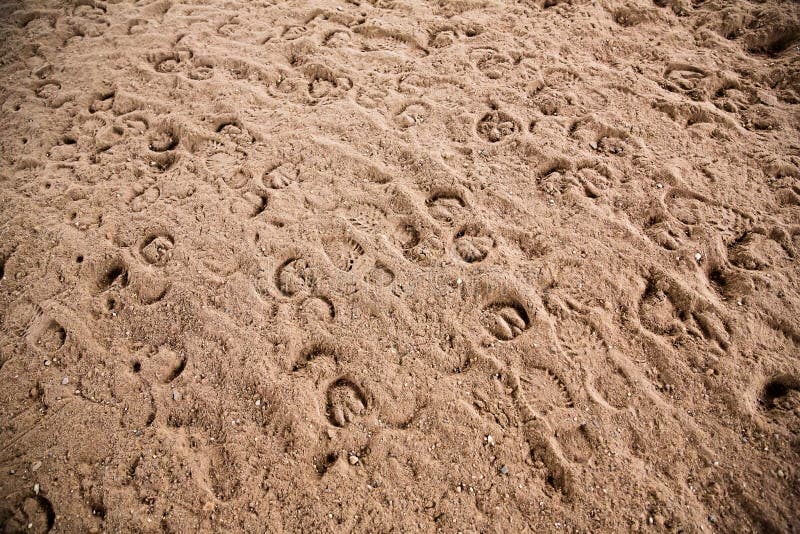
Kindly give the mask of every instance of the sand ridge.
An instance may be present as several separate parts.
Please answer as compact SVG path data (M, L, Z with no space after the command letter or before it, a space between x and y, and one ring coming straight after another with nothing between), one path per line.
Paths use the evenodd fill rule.
M588 531L797 531L800 386L797 256L800 252L799 10L795 2L391 0L218 2L43 0L1 5L0 187L0 521L4 532Z

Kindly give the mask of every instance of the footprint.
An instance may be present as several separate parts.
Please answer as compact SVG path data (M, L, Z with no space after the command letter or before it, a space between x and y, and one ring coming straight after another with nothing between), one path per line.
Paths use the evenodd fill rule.
M653 206L648 210L643 227L647 236L664 249L673 251L679 249L682 238L687 237L685 232L675 228L676 225L670 219L665 209L660 206Z
M365 279L370 284L380 287L385 287L390 285L394 280L395 276L393 271L381 263L377 261L370 271L366 274Z
M701 224L706 221L706 215L710 208L704 196L695 193L681 188L675 188L670 190L666 196L664 201L671 214L679 221L684 224L691 226Z
M764 270L774 266L786 258L786 252L780 244L765 235L755 232L746 232L735 241L729 248L728 256L731 262L736 266L744 269L753 270Z
M506 54L490 48L480 48L471 51L469 55L471 61L481 72L489 78L495 80L503 78L514 66L513 60Z
M664 75L664 87L670 91L685 94L694 100L699 101L708 98L707 90L703 86L703 81L708 77L708 72L701 68L692 65L676 63L669 64Z
M159 266L163 266L172 258L172 250L174 246L174 239L169 233L156 233L150 235L144 240L140 246L140 253L145 261L152 265Z
M185 369L187 364L187 358L184 356L180 356L170 348L162 346L158 350L152 357L149 364L151 368L155 370L155 374L158 381L165 384L172 382L180 376Z
M247 129L243 126L239 120L235 119L222 119L217 125L214 131L238 145L249 145L254 142L254 138Z
M61 84L57 82L53 81L44 81L39 85L35 91L36 96L44 100L50 100L54 98L58 93L61 89Z
M567 318L572 313L561 306L571 308L565 302L555 303L556 309L547 309L560 318L558 322L558 335L562 348L569 359L589 362L587 371L588 379L586 388L593 400L600 400L615 408L624 408L629 404L632 391L631 385L620 368L609 356L607 345L594 328L584 321Z
M412 249L418 245L420 241L419 233L413 224L401 218L391 217L382 209L371 204L360 204L348 210L343 216L356 228L365 232L376 236L383 235L395 246L399 248L407 257L413 256Z
M326 413L331 424L338 427L345 427L352 423L356 418L365 414L368 406L366 396L358 385L346 378L339 378L330 385L326 393Z
M520 130L516 120L508 114L502 111L495 109L483 115L477 124L476 130L479 137L485 141L492 143L500 142L512 136Z
M225 502L230 500L237 496L239 492L241 484L238 474L236 463L229 453L223 448L216 448L210 456L208 472L211 488L215 496L221 501Z
M58 351L65 343L67 334L64 328L56 321L44 315L40 315L32 325L28 331L27 339L32 346L45 353L52 353Z
M654 277L648 281L647 287L640 300L639 307L640 321L643 327L660 336L674 337L686 334L717 343L724 350L729 349L731 334L730 327L715 306L695 293L663 277Z
M256 217L262 213L267 209L269 203L269 199L266 195L253 193L254 192L247 191L242 195L242 199L244 202L244 212L248 217L252 218Z
M315 344L303 351L294 364L292 368L293 372L301 371L311 365L330 363L337 364L339 360L335 349L329 346L320 344L320 345Z
M576 120L569 129L570 137L579 140L595 151L607 155L614 155L621 156L629 154L638 148L636 143L632 140L630 135L624 130L606 124L590 116L590 117Z
M364 248L357 242L348 238L332 238L324 243L323 248L333 265L345 272L353 271L356 266L364 255Z
M257 85L270 83L270 79L263 70L248 62L235 59L229 59L222 65L225 71L232 78L236 80L249 82Z
M269 91L272 96L285 98L292 97L299 92L303 85L304 80L291 72L282 70L278 70L275 76L271 80L269 84Z
M449 28L445 29L442 29L438 31L432 32L429 38L429 47L434 48L445 48L452 45L458 40L458 36L454 28Z
M212 63L208 61L196 61L187 69L187 77L196 81L203 81L211 79L214 75L214 67Z
M148 143L148 148L154 152L165 152L173 150L179 145L179 139L177 134L168 129L164 129L154 132L150 137Z
M349 32L342 30L334 30L327 33L323 39L323 45L333 48L343 48L349 45L352 37Z
M409 222L399 221L394 224L390 231L389 236L391 241L404 252L404 254L408 255L412 249L418 245L420 241L419 231Z
M299 181L299 170L292 163L282 163L271 168L264 173L262 180L265 186L274 189L280 189L285 188L294 183Z
M305 70L305 74L308 80L307 85L308 94L313 104L315 104L325 99L339 98L353 88L353 81L348 77L320 64L314 64L308 66Z
M414 102L404 106L399 112L395 114L394 119L395 123L402 128L408 128L423 123L430 113L429 105L419 102Z
M360 25L353 30L363 37L361 49L364 52L397 52L411 56L424 57L428 55L427 51L413 36L394 30L373 26Z
M386 224L387 214L380 208L371 204L364 203L355 206L347 210L344 214L345 219L351 223L356 228L370 234L377 234L381 232Z
M761 392L759 403L765 411L769 412L773 415L780 415L793 414L800 417L800 380L796 377L784 374L776 376L766 381Z
M334 306L330 299L320 296L313 296L306 299L301 303L300 310L301 312L306 318L322 322L330 322L334 320L336 315L336 311Z
M542 430L533 431L525 438L530 448L530 457L533 467L542 473L545 483L557 491L567 496L571 496L577 492L575 475L556 440L546 435Z
M632 395L634 391L630 383L625 377L622 371L614 366L612 362L606 360L605 364L600 369L595 371L595 375L592 384L596 392L611 406L618 409L623 409L630 405Z
M536 367L520 376L523 392L527 401L533 403L539 413L546 415L560 408L574 408L574 402L564 382L550 369L541 367Z
M484 308L481 314L481 322L488 332L498 339L504 341L509 341L519 336L525 330L529 327L529 318L527 313L521 305L517 303L506 303L502 302L492 304Z
M206 163L212 176L220 176L227 186L233 189L242 189L250 182L251 176L249 169L244 165L245 161L245 156L237 151L218 151L208 157Z
M749 36L747 47L747 51L753 54L762 54L773 58L778 56L783 52L793 47L800 39L800 26L795 22L786 22L781 20L781 16L776 13L762 14L764 20L761 25L763 29L755 34Z
M56 515L52 504L44 495L38 494L21 498L14 507L10 503L10 496L0 506L0 521L4 528L3 532L16 533L44 534L51 531L55 525Z
M369 181L373 183L380 184L386 184L392 181L393 179L392 175L388 172L376 166L369 166L364 173L364 177Z
M164 52L153 54L150 59L154 69L156 72L168 74L178 72L181 68L181 59L177 54L169 52Z
M581 424L577 425L569 425L564 428L557 428L555 434L558 441L566 457L573 462L583 464L589 461L594 454L594 450L591 443L586 424Z
M127 265L120 259L114 259L101 270L95 282L99 292L103 292L113 287L123 288L127 286L129 281Z
M319 476L322 477L339 461L339 454L336 452L330 452L314 461L315 468Z
M280 37L285 40L290 41L298 39L306 35L308 30L305 26L297 25L292 25L284 28L281 33Z
M430 196L426 202L429 212L433 218L445 223L451 224L458 218L464 209L466 204L459 194L455 192L437 192Z
M652 284L646 291L640 302L639 312L642 325L652 332L660 335L669 336L676 335L681 331L677 309L664 291L660 289L658 284Z
M647 11L625 6L616 9L612 12L613 20L622 27L632 27L649 20L648 13Z
M453 243L453 248L458 257L467 263L474 263L483 261L494 247L495 243L493 238L480 226L471 224L461 229L455 236Z
M275 277L276 285L280 292L285 296L290 297L302 291L308 291L314 288L315 282L315 277L312 269L310 265L305 259L299 258L290 258L283 263L276 271Z
M106 92L100 93L93 101L90 105L89 108L90 113L94 113L102 111L108 111L112 109L114 102L115 95L115 91L111 90Z

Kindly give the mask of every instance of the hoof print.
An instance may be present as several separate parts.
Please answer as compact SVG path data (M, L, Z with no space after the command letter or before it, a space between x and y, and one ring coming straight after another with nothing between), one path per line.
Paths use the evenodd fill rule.
M144 260L151 265L164 266L172 256L172 250L174 246L174 240L172 236L168 234L155 234L147 237L142 243L140 247L140 252Z
M356 418L365 414L368 406L366 396L358 385L346 378L339 378L330 385L326 393L326 413L331 424L338 427L345 427L352 423Z
M486 259L495 244L493 238L489 235L480 227L473 225L469 225L460 230L456 235L453 242L453 248L458 257L466 263L473 263L480 262Z
M314 287L314 276L313 271L307 261L301 258L291 258L280 266L276 272L275 278L277 287L284 296L290 297L304 290L309 290Z
M525 330L529 327L529 317L524 307L517 303L496 303L488 306L484 309L481 315L481 322L488 332L501 341L509 341L519 336Z

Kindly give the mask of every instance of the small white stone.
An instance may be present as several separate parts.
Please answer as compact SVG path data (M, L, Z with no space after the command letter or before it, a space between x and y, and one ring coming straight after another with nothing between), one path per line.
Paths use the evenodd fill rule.
M696 261L700 262L702 258L702 254L700 252L696 252L694 256Z
M359 463L359 458L355 455L350 455L349 458L349 462L351 465L355 465Z
M37 482L33 487L33 490L36 495L38 495L40 491L40 486Z

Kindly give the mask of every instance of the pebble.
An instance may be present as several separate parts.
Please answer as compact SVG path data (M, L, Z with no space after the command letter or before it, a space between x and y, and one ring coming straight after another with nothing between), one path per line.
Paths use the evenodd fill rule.
M40 486L37 482L33 487L33 490L36 495L38 495L40 490Z
M31 466L31 471L34 472L41 468L42 464L42 462L40 461L35 461Z
M509 468L505 465L503 465L500 470L500 471L503 475L507 475L509 472Z
M486 440L490 447L495 445L495 441L492 435L487 435Z
M180 401L181 397L181 395L179 391L177 390L173 390L172 393L172 397L174 401Z
M50 366L51 364L51 363L49 359L45 359L43 363L46 366Z
M69 379L68 377L63 377L61 381L61 384L64 385L68 385L70 380Z
M702 254L700 252L696 252L694 256L696 261L700 262L702 258Z
M351 465L355 465L359 463L359 458L355 455L350 455L349 458L349 462Z

